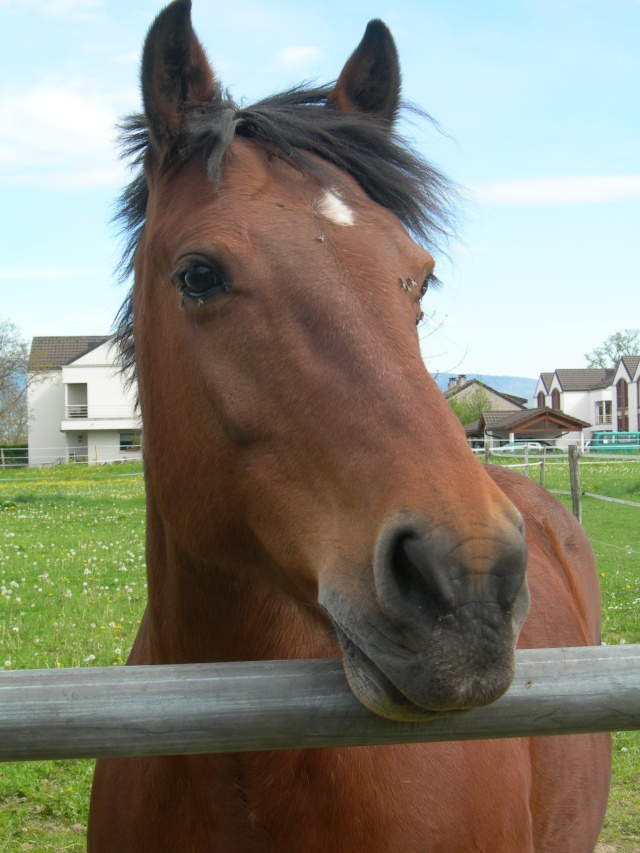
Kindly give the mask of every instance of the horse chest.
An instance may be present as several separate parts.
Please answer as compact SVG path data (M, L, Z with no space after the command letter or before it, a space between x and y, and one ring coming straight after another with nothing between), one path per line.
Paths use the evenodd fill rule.
M459 745L458 765L451 766L451 755L440 747L419 747L365 748L297 753L257 754L234 757L235 781L223 793L229 807L216 803L216 814L230 817L217 827L210 849L249 853L275 850L279 853L298 853L302 845L306 853L322 853L339 849L343 853L387 853L392 850L404 853L462 853L471 850L490 853L526 853L533 850L527 787L519 783L513 791L513 774L499 774L500 759L493 772L487 764L484 778L468 778L469 745ZM493 789L489 797L482 786L487 784ZM236 847L227 846L235 832ZM231 824L241 816L241 826ZM238 797L243 805L238 812Z

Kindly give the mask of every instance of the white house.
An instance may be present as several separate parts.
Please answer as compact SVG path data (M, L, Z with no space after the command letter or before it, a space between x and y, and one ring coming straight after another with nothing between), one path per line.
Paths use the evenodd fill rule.
M640 431L640 356L624 356L619 360L612 382L614 391L612 413L616 413L614 423L618 432L633 432Z
M77 460L91 464L141 458L141 423L135 406L136 388L129 388L116 363L116 354L108 336L76 336L71 337L35 337L32 342L29 364L30 382L28 394L29 420L29 465L38 465Z
M552 373L541 373L536 389L536 399L538 407L545 406L588 422L591 426L583 431L584 439L590 439L595 432L612 431L640 431L639 416L640 399L638 390L640 379L640 356L625 356L619 360L615 368L558 369ZM569 440L576 439L577 435L569 434Z

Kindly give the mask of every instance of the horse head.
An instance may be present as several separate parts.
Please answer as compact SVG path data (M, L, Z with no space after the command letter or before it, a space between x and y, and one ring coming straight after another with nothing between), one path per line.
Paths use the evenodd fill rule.
M399 141L395 128L400 99L400 73L394 41L384 23L373 20L333 86L288 92L245 109L237 106L222 89L191 26L189 1L177 0L159 15L147 36L142 65L143 115L129 125L129 147L138 153L142 170L125 195L124 211L133 232L135 281L131 303L124 310L120 338L135 345L149 507L163 529L163 553L181 554L180 561L249 586L259 574L277 592L313 612L325 632L330 620L341 646L347 679L356 697L376 714L409 721L472 708L498 699L513 678L515 644L529 607L522 518L470 452L463 430L423 363L416 328L434 268L433 257L413 236L436 231L443 179Z

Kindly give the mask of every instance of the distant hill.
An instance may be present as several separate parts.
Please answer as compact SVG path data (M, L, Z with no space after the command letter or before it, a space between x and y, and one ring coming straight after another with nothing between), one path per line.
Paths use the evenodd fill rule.
M524 377L500 376L473 374L466 374L466 380L477 379L498 391L528 399L528 405L532 405L534 398L535 390L538 380ZM441 390L446 390L450 377L454 375L457 379L458 374L439 374L434 377Z

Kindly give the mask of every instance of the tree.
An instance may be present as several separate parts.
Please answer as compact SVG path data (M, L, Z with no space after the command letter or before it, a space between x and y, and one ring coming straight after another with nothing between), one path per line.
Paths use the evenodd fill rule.
M491 401L484 389L478 386L473 392L466 395L461 398L453 397L449 399L449 403L454 412L463 425L479 420L483 411L491 410Z
M614 368L622 356L640 355L640 329L627 329L616 332L608 337L601 345L585 355L589 368Z
M9 320L0 320L0 444L17 444L26 442L28 429L27 396L29 348L27 342L22 339L18 327Z

